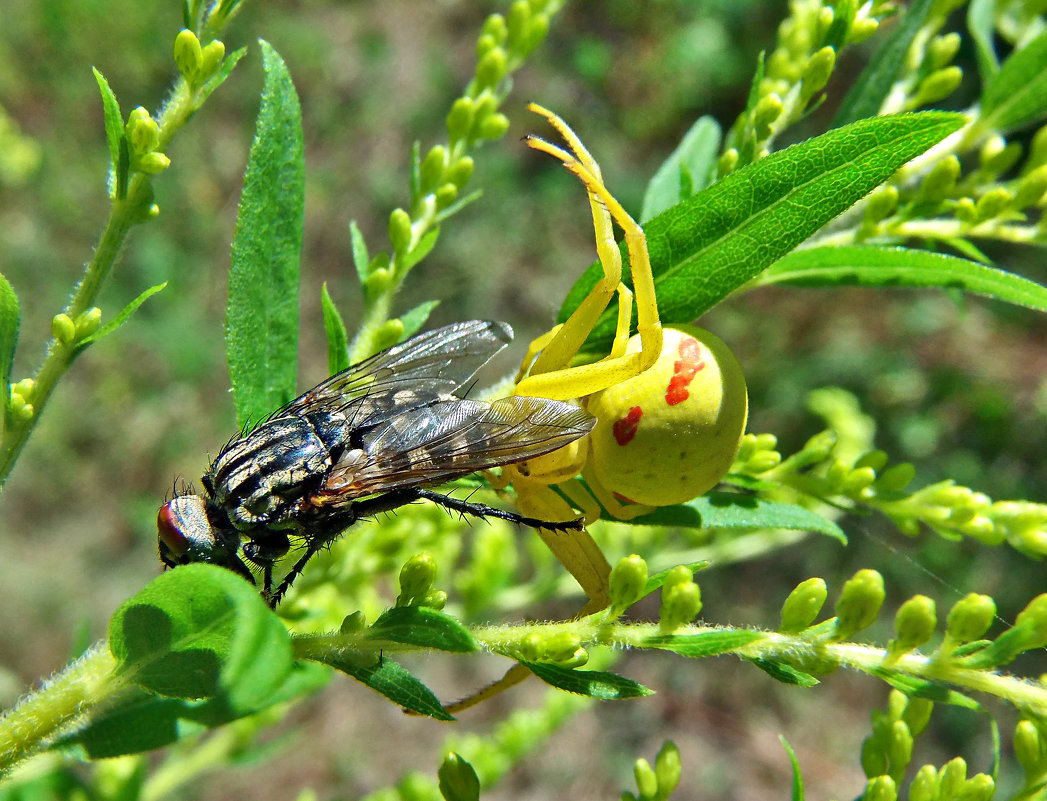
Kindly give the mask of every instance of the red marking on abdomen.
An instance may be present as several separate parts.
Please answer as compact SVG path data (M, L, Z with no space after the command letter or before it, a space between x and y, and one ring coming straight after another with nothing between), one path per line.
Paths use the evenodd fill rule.
M697 372L704 368L706 364L701 356L701 349L697 340L692 337L685 337L680 340L678 347L678 352L681 358L674 362L674 373L667 388L665 398L668 405L673 406L685 401L689 396L688 386L693 380Z
M643 413L640 406L635 406L630 408L628 414L624 417L614 422L612 426L612 433L619 446L625 446L633 439L637 431L639 422Z

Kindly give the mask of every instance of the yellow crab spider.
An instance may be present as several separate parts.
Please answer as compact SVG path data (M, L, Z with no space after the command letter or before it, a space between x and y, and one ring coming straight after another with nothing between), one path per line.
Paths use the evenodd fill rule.
M585 186L591 206L598 255L605 274L569 318L531 343L515 386L515 394L565 400L578 399L599 421L591 435L549 455L505 468L498 484L513 484L522 513L548 520L569 520L579 508L590 523L600 516L602 508L617 519L629 519L650 512L656 507L686 502L708 491L725 475L737 451L747 417L747 397L743 372L727 346L712 334L692 326L678 326L662 330L644 232L606 188L598 163L562 118L534 103L527 107L547 119L564 140L568 150L532 135L527 144L560 160ZM554 550L590 596L590 606L606 596L605 561L591 553L595 545L563 542L564 534L556 534ZM610 353L600 361L582 365L571 364L613 296L617 295L617 326ZM634 293L623 284L621 255L614 234L614 222L623 230L635 291L637 335L630 338ZM586 485L573 480L581 474Z

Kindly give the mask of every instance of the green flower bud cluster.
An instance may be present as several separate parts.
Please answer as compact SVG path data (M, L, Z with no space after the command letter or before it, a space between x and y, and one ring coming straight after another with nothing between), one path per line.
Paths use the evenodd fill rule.
M958 757L943 765L941 769L935 769L933 765L924 765L918 770L909 786L908 801L991 801L995 792L995 782L989 775L980 773L968 778L966 761Z
M621 796L621 801L666 801L680 781L682 768L679 751L673 742L666 740L658 754L653 768L645 758L639 758L634 765L634 776L638 790L638 795L626 790Z
M57 342L64 347L70 348L96 331L100 324L102 312L98 307L93 307L76 316L75 322L67 313L58 313L52 320L52 334Z
M958 485L950 479L909 493L906 488L915 480L915 468L909 463L888 464L888 455L880 450L871 450L852 461L832 457L838 438L834 431L826 430L811 438L798 452L784 459L776 449L776 439L770 434L745 434L730 472L780 484L808 497L839 506L845 500L877 510L888 516L903 533L914 537L920 533L922 523L946 538L972 537L987 545L1007 544L1038 559L1047 555L1047 505L1024 501L994 501L983 493Z
M219 70L225 55L225 44L219 40L211 41L204 47L195 33L184 28L176 37L173 50L174 61L185 80L191 93L199 88Z
M550 633L532 632L526 635L518 645L519 660L529 662L551 662L571 669L583 666L588 662L589 656L580 637L568 631L558 631Z
M7 413L14 419L23 422L30 420L35 413L34 396L36 387L35 382L32 378L25 378L11 385L10 390Z
M856 633L869 627L876 621L885 598L883 578L879 572L869 569L864 569L856 572L854 576L846 582L835 607L836 619L833 640L849 640Z
M669 634L692 622L702 609L700 588L693 580L693 573L690 568L684 565L678 565L670 570L666 576L661 588L662 600L659 618L659 631L664 634Z
M160 131L159 126L146 109L139 106L130 112L124 131L129 153L131 170L151 175L161 172L171 165L169 158L157 149L160 143Z

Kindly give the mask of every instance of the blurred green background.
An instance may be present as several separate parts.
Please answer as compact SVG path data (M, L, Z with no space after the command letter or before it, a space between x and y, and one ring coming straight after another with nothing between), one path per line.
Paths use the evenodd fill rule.
M406 201L409 148L441 141L445 111L471 73L475 39L484 16L506 5L486 2L248 2L225 40L229 50L247 44L250 54L167 151L174 165L154 182L161 217L135 230L101 301L106 319L149 285L170 281L122 330L89 350L62 383L0 498L1 696L6 706L29 682L60 667L77 648L100 637L111 610L156 574L155 512L179 476L194 482L235 428L222 350L225 272L261 78L256 37L268 39L286 61L300 93L306 138L307 198L301 305L300 386L318 382L327 369L318 291L325 280L351 329L360 301L350 256L349 220L356 219L373 250L385 247L388 212ZM646 182L697 116L710 113L726 128L742 107L758 51L770 48L787 3L755 0L592 0L572 3L554 21L550 37L521 72L504 110L513 124L508 136L479 150L472 185L485 195L445 225L435 252L414 273L396 307L402 312L424 299L442 299L431 324L475 317L509 320L522 343L549 326L567 288L595 255L583 190L550 160L528 151L519 138L544 127L523 105L533 99L564 115L598 159L611 188L629 210L638 210ZM916 462L920 484L952 477L998 498L1045 500L1047 329L1033 312L939 293L774 289L736 298L701 321L730 344L748 373L752 431L776 432L786 453L822 427L804 406L807 391L827 384L849 388L879 424L877 443L896 459ZM36 369L48 334L104 223L107 151L92 64L107 77L126 113L137 104L155 110L174 75L170 44L181 25L181 3L126 0L6 0L0 14L0 106L17 133L0 177L0 268L18 292L24 317L14 380ZM867 724L846 707L882 705L886 688L869 680L835 676L822 692L781 691L760 674L742 685L732 663L708 661L675 676L651 659L626 662L625 671L663 692L650 702L610 705L572 724L493 797L538 798L553 785L563 797L611 797L629 784L631 758L654 755L664 736L678 739L690 783L716 798L782 797L789 767L775 736L783 731L797 748L812 797L858 791L857 747ZM895 604L916 586L946 607L968 590L994 594L1006 620L1043 586L1042 569L1006 550L942 543L929 533L909 541L871 517L848 522L851 548L816 539L756 562L700 574L709 620L774 625L777 606L795 583L811 575L844 577L861 565L883 570ZM352 798L408 768L435 769L432 754L354 755L351 743L388 736L436 747L446 730L406 718L349 680L338 680L321 706L305 704L294 713L290 751L251 773L255 798L287 798L304 784ZM1044 283L1047 273L1038 251L998 248L991 253L1001 266ZM479 728L540 691L531 686L462 725ZM849 54L834 77L837 102L863 63ZM491 676L457 675L443 688L450 696L499 673L492 661ZM224 798L246 777L214 778L203 797ZM830 723L806 740L797 723L813 717ZM596 741L599 731L628 731L611 743ZM737 708L759 711L753 719L735 717ZM984 724L973 740L984 756Z

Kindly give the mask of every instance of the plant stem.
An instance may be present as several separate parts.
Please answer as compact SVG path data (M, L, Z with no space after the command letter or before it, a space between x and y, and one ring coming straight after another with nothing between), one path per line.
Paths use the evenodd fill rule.
M124 686L124 678L116 674L117 662L103 642L92 647L87 653L18 704L0 718L0 774L48 743L67 725Z

